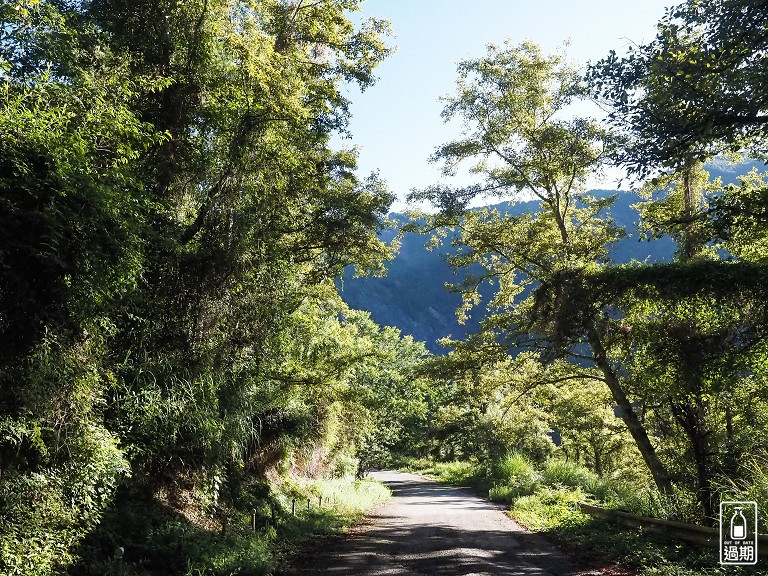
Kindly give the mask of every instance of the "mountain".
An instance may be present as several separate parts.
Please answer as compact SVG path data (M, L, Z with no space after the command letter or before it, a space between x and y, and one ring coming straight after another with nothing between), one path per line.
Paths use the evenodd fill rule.
M373 319L381 325L396 326L404 333L426 342L428 348L436 353L446 352L435 341L445 336L461 338L477 329L483 310L478 307L473 318L465 325L458 324L454 312L461 302L460 295L447 291L445 283L459 283L463 276L454 274L444 260L445 254L450 250L449 246L430 251L425 248L426 236L415 234L405 234L398 255L387 265L388 275L382 278L354 278L349 270L338 281L342 296L351 307L370 311ZM670 260L676 247L669 237L649 242L641 240L637 230L638 212L631 206L641 200L635 193L600 190L590 192L595 196L616 195L616 200L608 212L619 225L625 228L627 236L617 244L610 253L616 263L626 263L633 260L658 262ZM754 168L761 172L767 169L762 161L747 160L735 164L718 157L706 165L711 180L721 177L724 184L737 184L739 177ZM512 204L504 203L495 206L499 211L514 214L537 210L537 201ZM382 237L389 242L397 234L394 230L383 232ZM391 218L397 222L405 222L408 218L401 214L391 214Z
M374 321L381 325L393 326L421 341L425 341L428 348L435 353L445 353L444 349L436 343L437 339L447 336L461 338L476 330L483 311L480 306L466 324L459 324L454 313L461 302L460 295L446 290L446 283L459 283L463 274L455 275L444 259L452 248L446 245L431 251L425 247L428 236L408 232L403 238L399 253L387 266L388 271L386 277L369 277L355 278L349 270L337 281L341 295L351 307L370 311ZM671 260L676 245L670 238L648 241L641 240L637 230L638 212L631 206L641 200L635 193L597 190L589 192L596 196L617 195L616 200L608 213L618 225L626 229L628 235L611 250L611 256L616 263L626 263L633 260L658 262ZM538 202L531 201L513 204L504 203L493 206L501 212L516 214L537 210ZM386 242L392 240L397 232L389 229L381 235ZM390 218L400 223L407 222L407 216L393 213Z

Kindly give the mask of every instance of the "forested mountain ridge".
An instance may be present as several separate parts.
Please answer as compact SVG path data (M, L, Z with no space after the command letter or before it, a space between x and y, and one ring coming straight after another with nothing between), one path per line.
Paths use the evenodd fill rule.
M424 341L428 349L435 353L444 353L445 349L436 342L440 338L448 336L461 340L477 329L480 311L463 324L458 322L455 312L461 303L461 297L447 288L445 284L453 284L460 280L461 274L454 274L444 256L456 252L446 245L430 250L426 246L429 237L406 231L401 240L401 244L395 257L386 264L387 272L383 277L365 276L356 278L349 268L337 283L342 297L353 308L370 311L373 320L384 326L395 326L418 341ZM631 206L643 200L634 193L597 190L588 192L599 197L616 195L616 202L605 212L628 233L611 249L610 256L615 263L628 263L633 260L653 262L669 261L676 247L671 238L642 239L637 228L639 213ZM505 203L490 206L503 213L516 214L537 210L537 201ZM397 230L385 230L380 233L384 241L391 242L397 234ZM394 212L390 217L398 226L408 221L408 217Z
M480 310L465 323L458 323L455 312L461 303L460 295L447 289L446 284L455 284L462 276L453 273L444 256L456 252L446 243L435 249L427 248L428 237L407 231L402 237L400 247L394 258L386 264L387 272L385 276L356 276L349 267L337 282L342 297L352 308L370 311L373 320L383 326L395 326L418 341L423 341L431 352L441 354L447 351L435 341L446 336L461 340L478 329L478 318L484 313ZM633 261L648 262L669 262L673 256L675 244L671 237L655 238L644 237L638 228L640 213L634 206L644 200L636 193L624 191L592 190L587 193L601 198L615 196L616 200L604 213L627 233L610 251L610 258L614 263L623 264ZM706 167L711 179L720 178L724 185L737 184L739 178L753 169L764 170L764 163L759 161L732 162L721 158L708 163ZM518 214L537 211L537 201L502 203L488 206L503 213ZM410 220L405 214L393 213L388 216L398 228ZM397 228L381 230L380 237L386 242L391 242L398 234Z

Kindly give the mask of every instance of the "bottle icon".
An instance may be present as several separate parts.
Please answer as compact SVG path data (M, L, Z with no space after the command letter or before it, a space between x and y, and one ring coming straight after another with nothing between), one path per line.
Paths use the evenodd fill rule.
M745 516L743 515L741 506L737 506L735 511L731 519L731 529L730 531L731 539L736 540L742 540L746 539L747 533L747 522Z

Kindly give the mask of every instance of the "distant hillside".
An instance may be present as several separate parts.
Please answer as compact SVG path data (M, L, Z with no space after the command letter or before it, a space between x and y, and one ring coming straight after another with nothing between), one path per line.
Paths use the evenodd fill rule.
M425 341L429 349L437 353L444 352L435 340L449 335L455 338L461 338L477 329L477 318L483 314L479 308L473 319L465 325L458 324L454 312L460 304L460 295L447 291L445 283L455 283L462 278L454 274L445 261L445 255L450 248L444 246L431 252L425 247L427 236L409 233L404 236L399 253L387 266L389 274L382 278L354 278L349 270L339 282L342 296L351 307L370 311L373 319L381 325L397 326L404 334L410 334L417 340ZM628 234L610 253L615 262L624 263L634 260L664 261L671 259L675 246L670 238L651 241L640 241L637 231L638 212L630 207L641 200L638 196L629 192L592 191L597 197L617 193L617 199L609 213L618 224L626 229ZM537 201L514 204L505 203L494 206L499 210L517 214L537 209ZM393 230L384 233L383 238L389 242L397 233ZM393 214L392 218L402 223L407 219L403 214Z
M374 320L381 325L395 326L418 340L425 341L430 350L439 353L445 351L435 343L437 339L450 335L456 338L461 338L477 329L477 317L464 325L458 324L454 311L460 304L460 295L446 291L445 283L457 283L461 278L453 274L444 259L447 246L431 252L424 247L428 237L415 234L405 234L399 254L388 265L388 275L383 278L353 278L349 270L339 282L342 296L351 307L370 311ZM656 262L670 260L675 248L673 241L668 238L648 242L639 240L637 230L638 212L630 207L641 199L633 193L609 191L592 191L597 197L617 193L617 199L609 213L619 225L625 228L628 235L610 253L615 262L624 263L635 260ZM733 165L721 160L715 160L707 166L711 178L721 177L724 184L736 183L738 176L746 173L754 167L761 171L766 169L764 162L754 161ZM497 205L498 210L516 214L537 209L537 202L524 202L512 205L507 203ZM395 235L396 231L387 231L382 237L389 242ZM403 223L407 217L394 213L393 218ZM476 313L478 317L483 313L479 308Z

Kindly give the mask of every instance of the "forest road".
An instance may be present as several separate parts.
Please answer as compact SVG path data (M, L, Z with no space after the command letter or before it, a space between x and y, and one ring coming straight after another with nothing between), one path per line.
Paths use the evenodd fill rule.
M311 554L293 574L300 576L321 574L335 576L499 575L504 576L563 576L589 573L579 571L567 558L540 535L527 532L504 514L501 507L478 497L467 490L438 484L415 475L400 472L382 471L369 474L388 485L393 493L392 499L368 516L369 524Z

